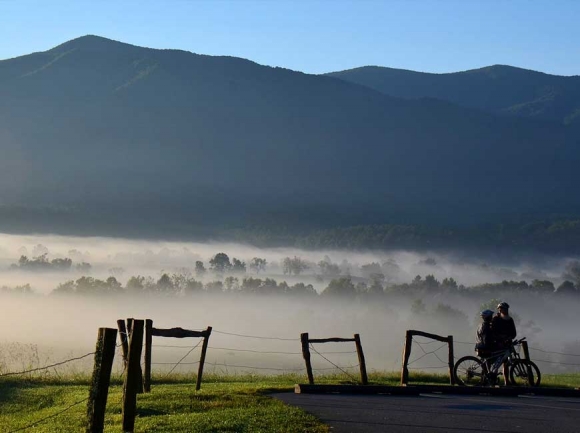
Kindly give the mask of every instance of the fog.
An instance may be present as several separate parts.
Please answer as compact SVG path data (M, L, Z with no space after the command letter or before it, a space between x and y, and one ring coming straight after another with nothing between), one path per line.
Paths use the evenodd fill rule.
M350 275L354 284L368 281L376 263L385 273L385 285L410 282L416 275L433 275L438 279L452 278L462 285L468 286L512 280L546 279L558 284L562 282L566 266L574 257L517 256L505 257L466 254L461 252L365 251L306 251L289 248L262 249L241 244L176 242L36 235L12 235L0 234L0 287L8 288L0 293L0 369L9 370L44 364L93 351L98 327L116 327L116 319L131 317L153 319L155 327L197 329L213 328L205 372L273 374L289 371L304 372L299 335L309 331L311 338L344 337L360 334L369 372L399 370L405 329L417 329L441 335L455 335L455 357L473 353L473 342L480 304L492 298L487 294L459 295L455 293L436 292L422 296L423 310L411 309L417 297L398 294L344 300L326 296L298 297L199 292L193 295L93 296L55 296L50 293L60 284L84 275L104 279L112 275L124 286L131 276L141 275L158 279L163 273L193 275L205 283L224 278L209 269L209 259L221 251L248 264L254 256L267 259L266 269L258 274L248 268L246 273L235 275L241 280L246 276L274 279L278 282L311 284L318 293L322 292L337 275L326 275L318 264L323 260L338 267L341 275ZM580 358L545 352L580 354L577 313L580 297L533 296L526 293L510 293L506 298L518 320L518 335L529 338L533 360L551 361L538 364L543 372L567 372L580 370ZM315 345L328 361L313 352L315 374L338 372L333 363L344 368L356 378L358 360L352 343ZM197 341L155 338L153 355L154 371L169 371ZM421 357L411 367L445 373L446 347L424 356L442 345L424 340L425 346L414 345L411 360ZM44 255L49 259L70 258L74 263L68 271L30 271L14 266L22 255L32 258ZM282 262L285 257L299 257L310 267L298 275L284 274ZM197 371L198 347L174 370L181 372ZM88 371L93 360L89 357L66 368ZM208 270L202 277L194 275L195 261L203 261ZM10 289L30 283L33 294L20 293ZM447 315L436 309L438 305L452 306L453 310ZM90 262L90 270L77 269L76 264Z

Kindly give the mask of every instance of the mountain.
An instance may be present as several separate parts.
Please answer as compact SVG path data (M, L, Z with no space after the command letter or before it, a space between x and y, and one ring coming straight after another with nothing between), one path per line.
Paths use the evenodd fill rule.
M559 76L503 65L496 65L462 72L437 74L382 67L368 66L326 74L350 82L366 86L391 96L412 99L429 97L447 101L466 107L474 108L501 115L508 115L556 122L566 124L580 124L580 76Z
M579 181L580 143L572 129L555 123L500 116L434 99L405 100L333 77L312 75L260 65L240 58L199 55L183 51L149 49L87 35L48 50L0 62L0 214L0 230L180 236L247 224L271 224L276 227L332 227L356 224L409 223L452 226L500 220L510 215L580 212Z

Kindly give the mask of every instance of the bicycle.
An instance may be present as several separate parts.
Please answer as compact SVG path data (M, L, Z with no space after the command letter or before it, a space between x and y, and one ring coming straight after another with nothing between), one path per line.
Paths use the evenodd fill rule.
M479 358L474 356L466 356L461 358L455 363L453 373L457 384L463 386L497 386L500 373L500 367L505 363L507 364L508 384L514 386L527 386L536 387L540 385L541 377L540 371L536 364L531 361L521 358L517 349L526 338L519 339L510 343L509 347L492 353L491 356Z

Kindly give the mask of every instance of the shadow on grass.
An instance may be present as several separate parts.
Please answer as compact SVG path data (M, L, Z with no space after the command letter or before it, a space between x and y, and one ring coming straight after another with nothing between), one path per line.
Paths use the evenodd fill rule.
M163 416L168 414L168 412L154 409L146 408L138 408L137 411L138 417L142 417Z

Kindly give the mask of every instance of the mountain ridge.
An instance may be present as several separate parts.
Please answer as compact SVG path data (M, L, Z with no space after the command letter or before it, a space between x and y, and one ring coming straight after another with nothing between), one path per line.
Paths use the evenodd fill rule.
M580 75L560 76L527 69L504 65L496 65L475 69L450 73L438 74L374 66L361 67L325 74L374 89L388 95L409 99L415 99L423 97L430 97L451 102L465 107L478 109L500 115L510 115L559 122L565 125L580 122Z
M7 206L53 205L81 209L87 224L119 224L124 220L136 221L146 229L169 224L187 232L188 228L263 220L270 215L287 215L288 225L310 223L321 227L394 221L453 225L501 219L503 214L578 211L580 203L574 188L580 180L577 170L580 154L577 137L561 125L483 112L436 99L411 100L386 95L374 89L334 77L315 75L261 65L236 57L200 55L180 50L147 49L96 37L84 37L43 52L0 62L0 152L0 197ZM76 220L63 218L60 224L74 224ZM32 228L42 216L30 217Z

